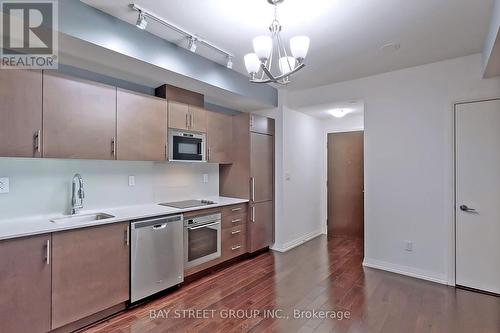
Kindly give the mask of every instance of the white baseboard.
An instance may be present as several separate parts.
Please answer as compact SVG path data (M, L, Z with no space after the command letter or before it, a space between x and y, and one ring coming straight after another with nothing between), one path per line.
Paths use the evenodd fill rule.
M276 251L281 252L286 252L307 242L323 234L324 234L323 230L319 230L302 236L292 241L281 244L279 244L275 243L270 249Z
M363 262L363 266L377 269L399 274L433 282L441 284L448 285L448 280L446 274L437 274L433 272L424 270L417 269L412 267L394 264L374 259L365 258Z

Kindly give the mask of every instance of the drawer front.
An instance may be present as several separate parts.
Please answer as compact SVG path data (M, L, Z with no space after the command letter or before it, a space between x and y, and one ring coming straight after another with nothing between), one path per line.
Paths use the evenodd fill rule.
M246 225L243 225L223 230L222 235L222 255L224 260L228 260L243 254L247 252L246 249Z
M222 222L222 228L225 229L236 227L242 227L246 228L247 220L248 217L247 214L238 214L240 215L225 216L223 217Z
M224 207L223 212L223 217L231 216L236 215L246 214L248 209L248 204L244 203L245 204L241 204Z

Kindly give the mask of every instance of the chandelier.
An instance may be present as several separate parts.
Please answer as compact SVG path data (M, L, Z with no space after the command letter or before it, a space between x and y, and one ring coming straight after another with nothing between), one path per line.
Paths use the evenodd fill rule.
M288 52L286 46L283 44L281 36L282 27L278 19L278 5L285 0L266 0L275 8L274 19L269 28L272 36L258 36L253 39L253 43L254 53L247 54L244 58L246 68L250 76L250 81L256 83L275 83L283 85L290 83L290 76L305 67L304 62L310 46L310 39L306 36L297 36L290 39L290 52ZM274 64L277 57L277 65Z

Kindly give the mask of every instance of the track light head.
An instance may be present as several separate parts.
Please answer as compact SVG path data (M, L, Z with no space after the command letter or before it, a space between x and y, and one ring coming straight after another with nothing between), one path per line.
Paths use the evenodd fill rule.
M188 49L192 52L195 53L197 48L197 39L194 37L190 37Z
M232 57L228 57L227 63L226 67L229 69L232 69L233 68L233 64Z
M144 30L146 29L148 23L145 16L142 12L143 11L139 11L138 19L137 20L136 25L139 29Z

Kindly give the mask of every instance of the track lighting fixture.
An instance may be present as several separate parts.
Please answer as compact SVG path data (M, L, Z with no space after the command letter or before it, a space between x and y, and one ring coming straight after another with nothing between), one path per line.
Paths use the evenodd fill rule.
M197 39L194 37L190 37L188 49L192 52L195 53L197 48Z
M232 57L228 57L227 63L226 67L229 69L232 69L233 68L233 64Z
M142 11L139 11L138 17L136 25L139 29L144 30L146 29L148 23L144 14Z

